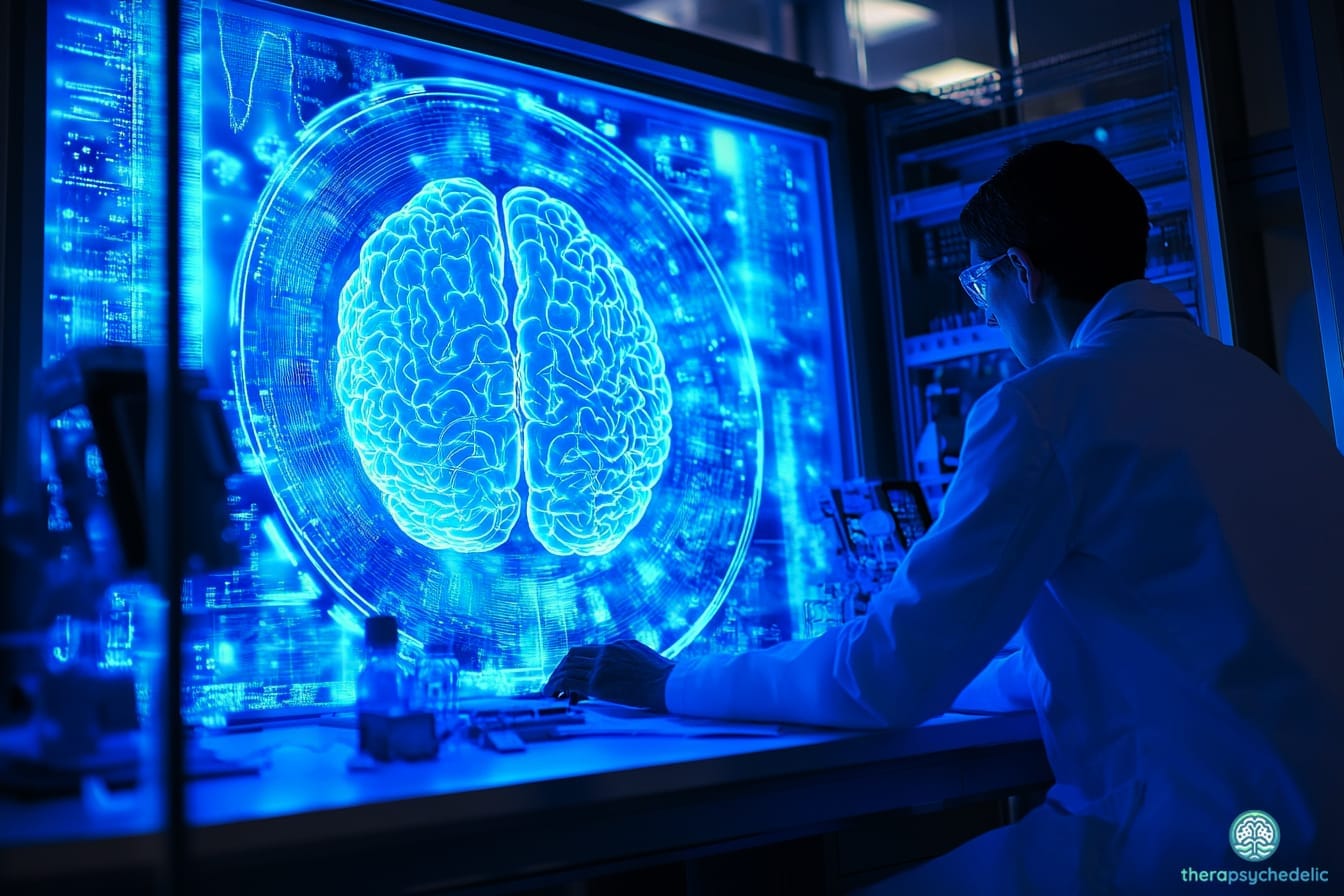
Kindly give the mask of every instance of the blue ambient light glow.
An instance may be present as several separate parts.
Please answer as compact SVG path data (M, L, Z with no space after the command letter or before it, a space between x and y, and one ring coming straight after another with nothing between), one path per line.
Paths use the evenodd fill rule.
M364 613L395 613L410 648L445 637L481 687L505 692L534 687L571 645L634 636L669 655L757 647L803 633L803 603L830 571L825 531L809 521L817 494L842 477L833 313L838 309L824 140L804 133L258 1L183 0L184 356L225 386L244 467L265 477L236 501L249 555L238 571L189 581L185 598L212 620L193 649L200 660L187 700L212 710L344 699L353 667L348 647ZM162 280L156 254L142 251L144 218L125 215L162 160L162 147L136 130L145 113L129 69L154 57L130 39L151 0L51 0L48 83L54 126L48 142L46 353L53 358L78 341L149 341L150 298L120 284ZM88 144L106 183L89 178Z

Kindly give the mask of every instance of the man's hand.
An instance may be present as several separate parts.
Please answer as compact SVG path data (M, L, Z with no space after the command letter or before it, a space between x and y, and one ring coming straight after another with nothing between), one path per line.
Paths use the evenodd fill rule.
M605 645L587 645L573 648L557 666L543 688L543 694L550 697L592 698L666 713L665 686L675 664L640 642L633 640L623 640Z

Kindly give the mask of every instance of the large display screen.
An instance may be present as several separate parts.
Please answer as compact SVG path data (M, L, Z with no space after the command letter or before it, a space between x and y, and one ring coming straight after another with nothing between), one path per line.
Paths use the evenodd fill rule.
M222 389L251 484L240 484L236 517L248 534L247 561L231 574L196 578L184 590L194 621L194 701L221 710L346 697L363 615L396 614L409 652L446 638L479 687L504 693L534 688L572 645L632 636L669 655L757 647L801 634L804 605L828 573L832 549L810 508L844 474L838 291L825 140L800 131L659 95L459 49L434 39L433 23L418 37L266 3L184 0L183 162L176 184L164 166L165 146L146 137L143 79L164 76L143 32L151 0L51 0L49 24L45 354L51 360L80 342L141 342L156 339L142 284L163 276L147 244L143 211L174 187L183 195L183 356Z

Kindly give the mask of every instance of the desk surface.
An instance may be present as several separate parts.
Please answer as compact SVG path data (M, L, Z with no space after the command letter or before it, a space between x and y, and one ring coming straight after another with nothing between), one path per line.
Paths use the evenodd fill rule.
M586 720L563 739L530 744L524 753L500 754L467 744L447 743L435 761L381 764L358 771L355 730L311 725L207 736L201 743L221 759L260 765L258 773L192 782L188 789L188 814L193 824L191 857L218 882L247 870L272 865L265 878L275 884L279 866L322 856L396 855L395 868L409 882L450 872L456 884L548 868L825 825L858 815L1040 785L1050 780L1034 713L987 716L946 715L909 730L859 732L711 722L643 714L612 706L584 705ZM71 846L53 840L96 837L80 844L86 863L124 865L154 854L153 837L125 811L90 815L76 799L23 805L0 801L1 877L35 877L63 866Z

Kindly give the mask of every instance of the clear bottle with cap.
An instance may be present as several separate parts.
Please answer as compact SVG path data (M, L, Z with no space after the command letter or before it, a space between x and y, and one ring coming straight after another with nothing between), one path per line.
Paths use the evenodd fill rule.
M433 641L428 644L416 667L414 708L434 714L436 730L441 737L449 733L456 727L458 718L458 690L460 663L452 654L451 645L445 641Z
M408 680L397 659L398 628L395 616L370 616L365 621L365 636L366 658L356 682L356 694L357 710L361 713L369 712L390 715L398 715L406 712L409 703Z

